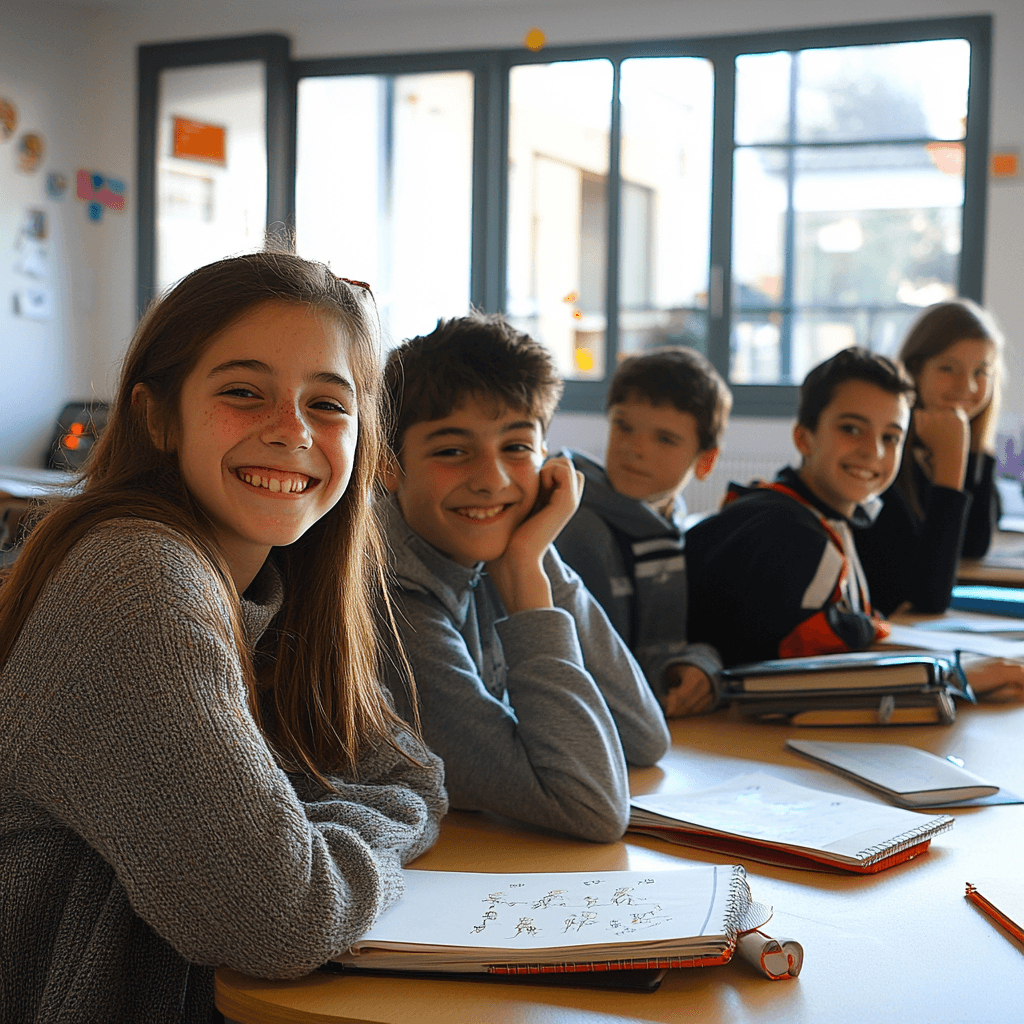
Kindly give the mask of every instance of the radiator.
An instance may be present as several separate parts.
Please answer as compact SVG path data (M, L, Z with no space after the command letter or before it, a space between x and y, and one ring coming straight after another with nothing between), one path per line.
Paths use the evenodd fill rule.
M689 514L703 514L717 511L730 482L745 484L753 480L771 480L784 463L781 457L768 458L751 455L721 456L712 472L703 482L693 478L683 491Z

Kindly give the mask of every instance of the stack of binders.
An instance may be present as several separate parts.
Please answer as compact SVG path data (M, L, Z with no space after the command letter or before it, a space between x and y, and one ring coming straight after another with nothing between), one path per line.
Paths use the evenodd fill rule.
M880 652L870 651L759 662L726 669L722 672L724 698L743 712L764 721L803 726L870 726L904 724L952 724L956 715L955 697L974 703L975 698L955 656L924 652Z

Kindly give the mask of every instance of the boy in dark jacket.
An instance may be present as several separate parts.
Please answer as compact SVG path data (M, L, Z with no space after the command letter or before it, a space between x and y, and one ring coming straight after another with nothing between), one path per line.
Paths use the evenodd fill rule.
M731 392L711 365L700 353L684 347L666 347L623 360L612 380L607 400L609 431L604 467L578 452L570 455L586 481L580 506L555 543L566 562L576 570L632 650L667 715L674 716L706 711L717 703L717 683L721 662L712 646L686 642L687 586L682 528L686 510L681 491L694 476L703 481L713 469L731 405Z
M804 656L863 649L885 635L888 629L872 614L867 584L857 556L853 531L871 525L879 494L889 486L897 472L909 421L913 385L903 369L884 356L859 348L845 349L811 370L802 385L794 441L803 459L799 468L783 468L774 481L731 490L721 511L693 528L686 536L690 594L689 637L715 645L727 665L784 657Z

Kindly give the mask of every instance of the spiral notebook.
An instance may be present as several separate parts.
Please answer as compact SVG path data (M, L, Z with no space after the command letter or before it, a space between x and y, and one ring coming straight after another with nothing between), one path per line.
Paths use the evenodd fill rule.
M926 852L932 838L952 827L954 819L947 815L928 815L887 805L807 788L763 773L745 775L708 789L632 797L629 831L654 835L679 844L723 854L730 857L810 870L837 870L873 874Z
M719 965L731 959L739 935L760 927L771 917L771 909L753 901L743 867L736 865L700 865L643 872L627 871L512 873L508 874L405 870L406 896L384 914L336 963L364 970L518 974L633 970Z

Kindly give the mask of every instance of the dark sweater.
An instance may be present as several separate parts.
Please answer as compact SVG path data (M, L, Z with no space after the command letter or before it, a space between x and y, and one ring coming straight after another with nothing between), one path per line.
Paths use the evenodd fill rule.
M873 527L858 536L858 549L876 609L887 616L907 600L921 613L940 613L948 607L960 557L977 558L986 554L998 516L993 456L970 454L963 491L932 485L921 468L913 462L913 482L924 516L923 520L913 511L897 483L883 494L883 507Z
M791 468L785 468L775 480L803 497L815 510L785 494L769 489L730 486L740 495L716 514L695 525L686 534L689 598L688 638L710 644L720 652L726 666L799 654L820 654L867 648L875 639L875 623L865 611L835 593L844 559L814 510L825 515L832 531L847 537L843 547L848 559L857 557L850 526L868 526L869 518L859 506L851 521L813 496ZM848 577L855 568L855 562L847 568Z

